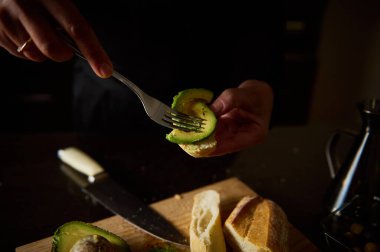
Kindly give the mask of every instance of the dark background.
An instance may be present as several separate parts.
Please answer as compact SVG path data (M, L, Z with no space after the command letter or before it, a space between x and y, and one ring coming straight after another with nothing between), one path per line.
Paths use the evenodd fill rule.
M69 131L73 129L72 119L71 90L70 82L72 62L58 63L47 61L43 63L36 63L23 60L11 56L5 50L0 50L1 87L0 108L1 119L0 130L5 132L14 131ZM285 24L284 31L283 75L278 90L278 113L277 124L303 124L307 122L317 63L316 52L318 46L321 23L326 3L322 1L305 2L301 1L284 1Z
M259 193L276 201L288 211L288 218L305 234L313 238L320 230L313 229L319 219L310 219L319 213L319 201L325 191L314 188L324 188L329 181L323 150L331 129L347 125L351 128L353 119L359 119L354 104L360 97L378 94L379 78L378 70L380 55L379 44L380 2L372 0L358 2L354 0L306 1L284 1L285 25L284 29L282 73L277 99L278 110L276 126L286 126L279 129L274 128L263 148L244 152L236 164L232 165L224 159L220 163L222 175L211 179L215 181L234 174L243 174L244 181ZM72 206L78 206L76 215L87 221L96 221L111 214L99 205L92 208L90 200L85 203L78 187L67 186L73 197L60 187L72 183L60 177L59 162L55 157L56 150L63 144L77 144L92 155L104 161L107 167L135 167L141 164L152 172L151 182L159 183L155 180L155 167L165 167L166 158L175 153L167 169L174 169L183 159L190 168L181 172L189 172L194 163L202 163L198 170L208 165L185 156L176 146L168 145L159 151L168 153L151 160L144 159L137 149L124 144L129 139L118 139L120 147L110 138L100 142L98 137L82 140L66 132L73 132L72 113L71 62L61 63L48 62L36 63L18 59L0 49L1 89L0 96L0 132L2 136L2 164L0 169L2 173L1 190L7 195L1 202L31 203L25 208L37 205L44 214L36 216L24 209L13 210L12 205L0 206L6 212L31 220L26 223L14 225L13 234L17 233L17 227L24 226L30 233L23 233L11 242L12 248L50 235L57 225L66 221L67 213L73 210ZM52 168L59 181L41 178L36 181L29 181L35 170L50 172ZM75 201L64 206L45 206L46 202L60 203L59 196ZM43 222L48 216L53 220L49 227L35 227L35 219ZM50 209L59 209L63 214L58 217L51 213L44 213ZM134 178L147 179L147 171L141 170L141 174L134 174ZM32 191L25 193L26 187L20 188L19 183L34 186ZM59 138L44 134L49 132L63 132ZM320 121L334 123L326 128L319 126ZM46 188L52 188L57 197L52 199ZM280 194L286 190L295 192L284 197ZM35 192L43 197L34 203ZM136 141L139 148L144 148L145 142ZM141 187L147 187L131 183L130 188ZM199 185L186 185L185 191ZM155 154L154 144L147 150ZM4 226L11 225L12 220L7 219ZM305 203L309 204L304 208L297 207ZM27 170L26 176L18 176ZM280 169L286 163L287 169ZM304 127L311 124L311 129ZM279 154L274 159L272 154ZM163 199L168 194L161 194ZM212 181L201 181L205 184ZM23 140L20 135L27 136ZM124 163L131 162L131 166Z

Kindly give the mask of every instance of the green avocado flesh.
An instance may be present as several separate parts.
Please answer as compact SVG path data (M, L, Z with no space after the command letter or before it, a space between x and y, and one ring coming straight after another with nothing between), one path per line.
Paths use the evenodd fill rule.
M195 89L190 89L184 90L180 92L173 98L173 102L171 106L174 109L180 112L186 113L189 110L191 110L191 106L197 101L201 101L207 104L211 102L213 97L213 92L210 91L210 90L198 88L193 88Z
M112 233L90 224L78 221L73 221L64 224L57 229L54 234L53 239L52 248L51 252L69 252L70 250L77 241L87 236L92 235L97 235L101 236L107 240L115 247L117 252L129 252L130 250L128 245L123 239Z
M204 139L210 136L214 131L216 126L217 120L214 113L207 105L211 101L213 97L213 93L211 91L204 89L188 89L179 93L173 98L172 108L180 112L200 118L204 119L201 132L188 132L177 129L172 130L168 135L167 133L166 139L173 143L182 144L186 144L195 143Z

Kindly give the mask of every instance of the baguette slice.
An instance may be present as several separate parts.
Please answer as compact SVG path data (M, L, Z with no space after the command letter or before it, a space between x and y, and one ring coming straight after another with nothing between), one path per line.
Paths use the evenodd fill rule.
M189 144L179 144L180 147L186 152L190 155L196 158L201 158L208 157L210 153L211 153L215 150L217 142L214 137L214 133L206 139L200 141L195 143Z
M219 206L220 202L220 198L219 193L213 190L207 190L194 195L194 201L192 211L191 221L189 230L190 236L190 250L193 252L226 252L226 247L223 234L222 225Z
M224 231L227 243L232 247L235 252L279 252L288 251L288 223L286 215L280 207L272 201L256 196L257 197L246 196L239 202L225 222L224 227Z

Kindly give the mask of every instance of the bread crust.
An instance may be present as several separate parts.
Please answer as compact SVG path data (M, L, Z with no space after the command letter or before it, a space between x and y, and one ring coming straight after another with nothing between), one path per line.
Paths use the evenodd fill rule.
M204 140L191 144L179 144L180 147L187 153L192 156L196 158L200 158L209 156L215 149L217 144L217 142L215 139L214 132L211 136Z
M282 252L288 251L288 233L289 225L286 215L280 207L272 201L258 196L255 197L247 196L241 199L225 222L224 227L224 232L227 243L237 252L254 252L259 251Z

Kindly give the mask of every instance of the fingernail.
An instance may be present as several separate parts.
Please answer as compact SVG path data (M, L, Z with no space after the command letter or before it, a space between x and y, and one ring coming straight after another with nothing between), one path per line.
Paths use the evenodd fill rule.
M100 74L101 77L103 78L107 78L111 76L112 74L113 69L112 65L105 63L101 65L99 70Z

